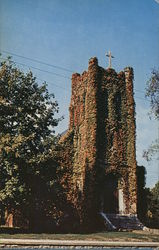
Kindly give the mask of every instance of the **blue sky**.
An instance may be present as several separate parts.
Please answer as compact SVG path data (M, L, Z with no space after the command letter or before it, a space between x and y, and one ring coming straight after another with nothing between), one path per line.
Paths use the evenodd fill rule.
M146 149L157 136L158 132L158 124L154 120L150 120L147 114L149 110L149 102L145 99L144 95L146 83L150 75L152 68L159 66L159 4L157 0L53 0L0 0L0 50L10 52L69 69L74 72L82 73L88 66L88 59L94 56L98 57L99 63L102 67L108 67L108 61L104 54L110 49L115 57L113 60L113 67L116 71L120 71L127 66L133 66L135 76L134 87L136 106L137 140L137 160L139 165L145 165L147 172L147 185L151 187L156 183L159 177L159 163L155 160L149 164L142 157L143 150ZM68 127L68 112L71 90L71 72L62 70L37 63L13 55L13 59L18 62L29 66L18 66L26 71L30 68L38 78L46 80L48 84L49 91L54 93L59 104L60 108L60 115L64 115L65 118L58 127L57 132L62 132ZM54 73L52 74L33 69L31 66ZM59 74L66 77L54 75ZM8 55L3 52L3 56Z

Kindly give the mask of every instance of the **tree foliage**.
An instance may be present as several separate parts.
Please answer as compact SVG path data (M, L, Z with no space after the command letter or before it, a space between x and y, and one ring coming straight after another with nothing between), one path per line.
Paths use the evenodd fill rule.
M37 206L40 210L39 201L41 206L44 206L49 192L55 184L56 180L57 155L57 139L54 134L55 133L54 128L57 126L60 119L55 119L54 115L58 112L58 104L54 99L54 95L48 93L46 82L39 86L36 79L33 75L31 71L26 74L19 70L13 62L9 59L0 63L0 204L8 209L15 209L20 206L30 211Z
M159 119L159 70L155 70L155 68L152 72L151 78L149 80L147 84L146 92L146 96L150 98L151 109L151 113L158 119Z
M146 171L144 166L137 166L137 188L138 186L137 193L137 211L139 219L143 222L144 222L146 218L147 208L147 194L145 186L146 182L146 177L145 179L146 173Z
M147 188L145 186L146 182L145 180L145 176L146 172L144 167L142 166L137 166L137 178L138 194L137 199L138 197L138 216L142 223L147 226L150 227L155 228L159 228L159 180L156 184L153 189Z
M151 110L150 114L154 116L158 121L159 119L159 70L155 70L155 68L152 72L151 76L148 82L147 83L146 93L146 97L150 98L150 102ZM158 138L153 142L152 143L148 149L149 150L145 150L143 155L146 160L151 160L154 155L157 155L158 158L159 150L159 138Z
M154 188L151 189L147 189L147 219L146 221L148 226L155 228L159 228L159 181L155 184Z

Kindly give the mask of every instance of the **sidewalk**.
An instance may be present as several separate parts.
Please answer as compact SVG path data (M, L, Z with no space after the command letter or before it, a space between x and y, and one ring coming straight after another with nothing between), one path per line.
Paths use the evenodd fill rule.
M75 240L46 240L28 239L0 239L0 247L5 247L5 246L9 247L13 246L15 247L26 246L30 247L33 246L42 247L46 246L55 247L66 247L64 246L71 247L77 247L75 246L84 247L109 247L159 247L159 242L133 242L127 241L129 242L123 241L99 241L95 241Z

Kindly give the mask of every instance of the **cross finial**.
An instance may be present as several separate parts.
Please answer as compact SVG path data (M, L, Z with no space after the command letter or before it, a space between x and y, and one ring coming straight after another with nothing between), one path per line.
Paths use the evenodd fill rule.
M108 58L109 56L109 64L108 68L112 68L112 66L111 59L115 57L113 56L112 55L110 50L106 55Z

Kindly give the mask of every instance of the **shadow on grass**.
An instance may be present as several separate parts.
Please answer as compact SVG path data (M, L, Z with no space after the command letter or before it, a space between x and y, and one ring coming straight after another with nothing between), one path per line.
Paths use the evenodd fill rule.
M48 233L44 232L36 233L38 232L30 232L32 231L16 228L11 228L1 227L0 230L0 238L5 238L5 239L9 238L16 239L39 239L60 240L87 240L112 241L143 241L158 242L158 235L148 233L148 232L137 231L135 232L107 232L87 233L75 233L77 234L71 233L59 233L53 232L53 231Z

